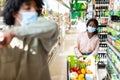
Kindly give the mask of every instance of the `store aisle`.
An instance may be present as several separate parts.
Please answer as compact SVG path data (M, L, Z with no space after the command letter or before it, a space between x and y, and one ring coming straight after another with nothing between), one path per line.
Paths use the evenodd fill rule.
M50 71L52 80L67 80L67 69L66 71L67 67L66 60L67 55L75 54L74 53L74 47L75 41L77 37L77 34L67 34L62 45L60 46L56 54L52 60L49 64Z

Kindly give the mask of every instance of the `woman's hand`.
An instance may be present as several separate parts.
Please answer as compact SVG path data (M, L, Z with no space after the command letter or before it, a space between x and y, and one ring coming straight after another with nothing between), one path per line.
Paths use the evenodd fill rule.
M83 61L83 59L84 61L83 56L79 56L78 59L79 61Z
M11 31L3 33L1 33L0 38L0 48L3 48L9 45L15 35L14 34L12 30Z
M90 62L88 61L92 60L93 56L92 55L88 55L86 59L85 58L85 62Z

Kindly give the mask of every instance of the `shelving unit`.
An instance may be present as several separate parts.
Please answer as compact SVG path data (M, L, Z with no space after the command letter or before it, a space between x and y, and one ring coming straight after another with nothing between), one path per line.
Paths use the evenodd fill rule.
M97 6L109 6L109 4L94 4Z
M108 46L120 57L120 52L116 49L107 41Z
M110 28L110 29L115 31L120 32L116 30L111 27Z
M94 11L94 17L96 17L96 18L99 22L101 24L108 24L109 16L109 11L108 13L109 7L109 0L95 0Z
M99 80L98 70L97 65L97 63L95 69L96 67L96 80Z
M107 51L98 51L98 53L107 53Z
M109 18L107 17L99 17L102 18Z
M97 33L100 34L106 34L107 36L107 33Z
M110 30L116 31L119 36L120 33L120 23L118 22L112 22L111 20L109 27Z
M93 17L94 10L93 9L93 3L94 5L93 1L91 1L86 4L88 5L87 10L86 19L89 19Z
M116 74L117 74L119 78L120 80L120 74L117 69L114 65L109 57L107 55L107 59L110 63Z
M106 70L108 74L107 75L109 79L111 79L111 75L109 73L107 69Z
M106 59L106 54L107 54L107 43L106 43L106 40L107 40L106 25L99 25L98 27L100 28L98 28L98 35L100 40L100 44L99 44L99 51L98 51L99 62L98 62L98 70L99 68L101 69L101 68L104 69L105 67L101 67L101 62L103 66L106 66L106 62L107 60L105 60ZM104 59L104 60L103 60Z
M107 42L108 48L108 52L107 59L109 63L107 65L109 66L110 65L113 70L110 70L110 68L111 67L107 67L108 71L109 70L111 71L109 72L113 71L115 72L109 74L113 76L110 77L114 77L114 74L116 78L117 77L117 80L120 80L120 71L119 67L120 63L120 53L119 48L120 46L118 45L119 43L120 36L119 38L120 34L119 35L120 31L120 28L119 30L120 24L119 26L120 23L111 21L110 22L108 26L107 31L109 35L108 36ZM116 79L112 79L115 80L116 80Z

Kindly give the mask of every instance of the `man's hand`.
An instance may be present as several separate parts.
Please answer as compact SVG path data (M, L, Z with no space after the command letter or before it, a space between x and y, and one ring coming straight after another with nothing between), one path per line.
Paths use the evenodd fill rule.
M15 35L14 34L12 30L11 31L3 33L2 34L0 38L1 38L0 44L0 48L3 48L9 45Z

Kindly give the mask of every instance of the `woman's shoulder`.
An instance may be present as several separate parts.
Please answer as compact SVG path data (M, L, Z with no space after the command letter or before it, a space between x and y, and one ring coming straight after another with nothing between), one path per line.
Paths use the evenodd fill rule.
M79 32L78 37L86 36L87 31L86 33L86 31L82 32Z
M97 33L95 36L95 37L98 41L99 39L99 37Z

